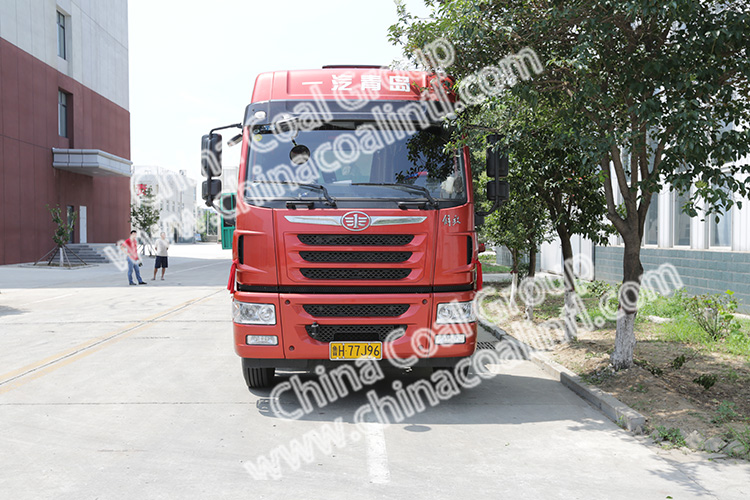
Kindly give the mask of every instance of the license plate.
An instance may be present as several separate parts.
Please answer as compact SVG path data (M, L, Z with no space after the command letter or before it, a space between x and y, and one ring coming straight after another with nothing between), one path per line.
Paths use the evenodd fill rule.
M382 359L382 342L331 342L329 345L330 360L345 360L368 359Z

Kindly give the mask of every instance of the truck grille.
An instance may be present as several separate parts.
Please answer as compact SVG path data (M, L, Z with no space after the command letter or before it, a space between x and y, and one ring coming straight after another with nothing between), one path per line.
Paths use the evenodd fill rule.
M344 234L300 234L298 237L300 242L307 245L330 246L403 246L409 244L413 239L415 235L404 235L386 234L382 235L368 234L360 234L356 235Z
M390 333L395 330L402 330L399 336L392 339L399 338L405 334L406 325L315 325L306 325L305 328L309 336L315 340L322 342L361 341L377 341L384 342Z
M411 273L411 269L388 268L384 269L378 268L303 268L299 270L305 278L315 280L398 280L406 278Z
M406 312L409 308L409 304L308 304L303 306L304 310L313 317L395 317L400 316Z
M412 252L374 252L370 251L358 252L333 252L321 251L317 252L313 251L301 251L300 255L305 261L312 262L339 263L392 263L403 262L411 258Z

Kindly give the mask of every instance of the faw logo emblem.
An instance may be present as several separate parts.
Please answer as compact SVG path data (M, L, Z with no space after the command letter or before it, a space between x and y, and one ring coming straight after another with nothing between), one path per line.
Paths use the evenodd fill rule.
M369 227L371 223L370 217L365 213L356 211L347 213L342 217L342 225L347 229L351 231L361 231Z

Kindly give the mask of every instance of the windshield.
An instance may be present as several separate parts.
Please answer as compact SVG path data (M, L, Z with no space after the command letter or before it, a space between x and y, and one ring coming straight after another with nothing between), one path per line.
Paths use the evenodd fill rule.
M245 194L249 203L268 206L290 206L296 202L318 208L341 206L361 206L363 202L390 207L407 205L428 208L456 206L466 202L466 179L464 166L460 155L445 151L447 132L438 126L421 130L405 130L401 128L384 128L373 122L332 122L313 130L291 130L287 127L268 125L255 126L251 131Z

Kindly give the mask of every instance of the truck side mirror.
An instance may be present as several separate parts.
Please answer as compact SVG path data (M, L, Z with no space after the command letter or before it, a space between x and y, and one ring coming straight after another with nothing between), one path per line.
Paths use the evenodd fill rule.
M487 183L487 199L491 201L500 203L509 200L509 185L508 181L502 180L494 180Z
M486 153L487 162L486 167L487 175L490 179L486 186L487 192L487 199L491 201L496 205L506 201L509 197L509 183L501 178L508 177L509 169L509 163L508 156L501 153L499 146L501 135L493 134L487 137L488 146Z
M476 212L475 219L475 226L478 227L484 223L484 218L494 212L504 202L509 199L509 182L503 179L508 176L509 170L509 162L507 154L502 153L500 147L502 136L497 134L492 134L487 137L486 164L486 172L489 179L486 186L486 194L487 198L493 204L489 211L483 212Z
M221 192L222 188L222 184L220 179L210 179L202 182L202 197L206 202L206 206L212 206L213 199L217 197Z
M222 135L213 133L202 136L201 159L201 172L203 176L208 178L221 176L222 170Z

